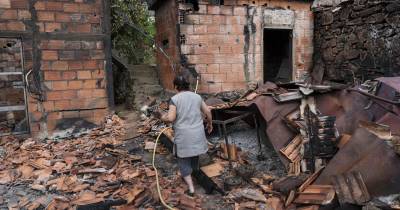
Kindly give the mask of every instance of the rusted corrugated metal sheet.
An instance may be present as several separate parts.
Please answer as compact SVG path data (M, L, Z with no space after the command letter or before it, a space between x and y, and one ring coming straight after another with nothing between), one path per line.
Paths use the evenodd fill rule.
M378 196L387 195L400 192L400 157L383 141L363 128L359 127L359 120L376 122L390 126L394 132L400 132L400 119L398 106L374 99L353 91L341 90L322 94L316 94L316 101L318 110L324 115L336 116L336 126L340 134L348 134L352 136L348 143L343 146L330 161L317 180L315 184L332 184L332 176L358 171L364 179L366 187L371 196ZM297 135L289 128L284 121L284 117L295 110L299 108L299 102L294 101L283 103L278 103L269 96L262 96L256 98L253 102L258 108L260 113L267 123L266 132L270 142L278 153L283 148ZM381 83L375 95L391 100L396 100L399 96L400 82L400 78L380 78ZM280 154L279 155L284 164L288 165L289 160Z

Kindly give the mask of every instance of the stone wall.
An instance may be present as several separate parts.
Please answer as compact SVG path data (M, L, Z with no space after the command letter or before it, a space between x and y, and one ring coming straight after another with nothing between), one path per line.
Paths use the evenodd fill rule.
M324 7L319 6L315 8L315 23L314 46L315 50L314 59L315 64L312 75L317 82L324 80L330 80L342 82L352 82L354 79L353 75L362 80L372 79L383 76L396 76L400 75L400 3L397 1L375 0L347 0L338 5L327 5Z
M23 47L23 61L24 65L23 74L25 75L32 69L29 79L28 109L29 113L30 130L33 135L44 138L52 136L66 127L66 121L73 122L69 125L79 127L84 120L88 124L100 124L113 105L112 86L111 67L110 12L109 1L101 0L0 0L0 37L8 37L21 40Z
M254 1L232 0L225 0L223 5L211 5L208 0L199 0L199 10L195 11L191 8L191 4L179 3L178 8L174 12L176 16L175 24L166 24L172 28L178 26L179 30L175 37L179 40L178 47L181 57L180 62L195 69L200 75L201 79L199 87L199 91L203 93L211 93L246 88L247 82L263 82L263 30L267 25L278 28L283 27L291 27L293 31L293 64L294 78L310 70L313 50L312 44L313 40L313 15L310 9L311 3L306 1L260 0ZM175 7L164 8L170 3L163 3L161 8L156 9L156 21L164 17L162 21L171 20L166 18ZM273 11L277 14L293 14L293 18L289 20L290 24L282 23L283 19L278 16L276 18L267 16ZM164 60L157 59L161 69L161 79L164 84L168 84L165 67ZM160 24L157 24L157 33L162 30ZM157 39L158 44L162 45L161 40ZM161 36L166 34L159 34L156 36Z

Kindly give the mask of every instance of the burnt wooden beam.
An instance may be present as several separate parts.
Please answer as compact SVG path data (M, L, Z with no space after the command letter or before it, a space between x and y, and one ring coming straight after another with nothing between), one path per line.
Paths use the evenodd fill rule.
M113 75L112 66L112 50L111 29L112 29L111 22L111 8L110 1L108 0L103 0L103 5L104 17L102 18L103 26L104 26L103 31L105 35L104 42L105 56L106 62L105 71L106 69L106 74L107 86L106 84L107 91L109 110L114 111L115 107L114 94Z

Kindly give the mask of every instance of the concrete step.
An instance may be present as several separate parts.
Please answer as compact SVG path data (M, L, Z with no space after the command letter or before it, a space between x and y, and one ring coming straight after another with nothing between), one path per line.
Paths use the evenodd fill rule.
M141 78L135 78L133 79L133 83L135 86L146 85L159 85L159 81L158 77L143 77Z
M135 71L133 72L140 71L144 71L157 72L157 68L153 66L145 65L129 65L128 68L129 71Z
M136 71L132 70L134 71L130 71L130 75L135 78L150 77L158 77L158 73L155 71Z
M137 85L139 86L134 86L135 95L138 96L140 94L146 96L155 96L161 94L163 92L163 88L159 85Z

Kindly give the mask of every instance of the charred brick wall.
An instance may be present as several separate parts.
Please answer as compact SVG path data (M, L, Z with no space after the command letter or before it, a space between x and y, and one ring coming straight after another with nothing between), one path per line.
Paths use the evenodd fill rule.
M326 80L331 80L343 82L352 82L355 76L359 79L364 80L371 79L382 76L391 76L400 75L400 3L397 1L390 1L378 0L374 1L364 0L351 0L335 6L325 8L321 7L315 9L315 66L313 70L313 76L317 81Z
M207 0L199 0L199 11L193 11L190 5L181 0L175 13L179 32L175 35L179 40L181 62L190 67L194 67L201 77L199 92L209 93L246 88L247 82L263 82L263 30L266 26L266 11L280 11L293 14L293 64L294 78L308 71L311 66L313 49L312 45L313 39L313 15L310 9L310 2L304 1L261 0L251 1L224 0L224 5L212 4ZM156 20L162 15L168 11L156 8ZM161 61L161 70L163 73L163 61ZM166 77L162 77L163 85L168 81L163 81ZM172 7L167 10L171 13ZM161 25L156 25L158 30Z
M100 123L113 105L111 68L110 15L109 1L97 0L0 0L0 37L18 38L22 40L23 48L24 74L30 73L28 79L28 107L31 133L35 136L44 137L50 137L65 125L65 120L80 120L95 124Z

